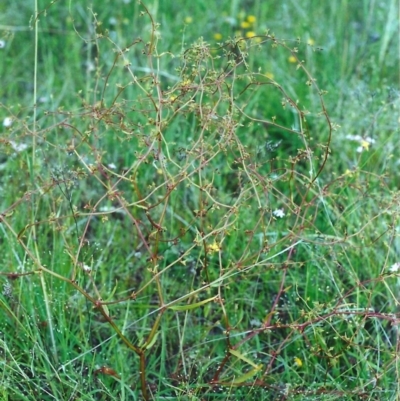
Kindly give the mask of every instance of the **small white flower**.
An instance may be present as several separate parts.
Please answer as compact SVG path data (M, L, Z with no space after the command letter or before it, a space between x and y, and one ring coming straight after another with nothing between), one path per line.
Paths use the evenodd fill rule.
M91 272L91 267L85 264L83 264L82 267L83 271L88 274L92 273Z
M286 215L285 214L283 209L277 209L273 211L272 214L276 217L282 218Z
M390 272L394 273L399 271L400 269L400 262L398 262L394 263L389 269L389 273Z
M112 169L116 169L116 165L114 163L110 163L109 165L108 163L108 168Z
M10 283L8 282L7 282L3 284L3 290L2 294L6 297L11 297L12 295L13 289Z
M7 117L5 118L4 118L3 122L3 126L7 128L11 126L13 122L13 119L11 117Z
M354 135L348 134L347 136L346 134L346 139L353 141L357 141L360 142L363 138L359 135Z
M3 49L5 47L6 43L4 40L0 39L0 49Z
M88 61L84 63L86 67L86 72L92 72L96 70L95 64L91 61Z
M18 153L23 151L27 149L29 145L22 143L19 144L13 141L10 141L10 144L14 151Z
M259 319L255 318L251 320L250 321L250 325L253 327L259 327L263 324L262 323Z
M356 150L357 153L361 153L364 151L368 151L370 147L370 145L372 145L377 141L373 138L369 137L363 137L359 135L354 135L348 134L345 138L351 141L355 141L360 143L360 147L359 145Z
M232 17L226 17L225 20L225 22L233 26L235 26L237 23L236 19Z
M100 212L108 212L113 210L113 208L109 206L101 206L99 209Z

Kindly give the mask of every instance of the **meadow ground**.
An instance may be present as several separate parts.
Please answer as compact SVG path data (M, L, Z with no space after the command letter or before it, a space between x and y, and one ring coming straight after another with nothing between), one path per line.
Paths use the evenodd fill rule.
M0 253L1 257L0 332L0 400L19 400L399 400L400 199L399 34L398 1L224 0L213 2L105 0L100 3L69 1L17 1L0 3Z

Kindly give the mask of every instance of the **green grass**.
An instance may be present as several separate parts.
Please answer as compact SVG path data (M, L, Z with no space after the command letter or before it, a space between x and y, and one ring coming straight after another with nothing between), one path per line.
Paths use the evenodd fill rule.
M37 21L34 2L11 2L0 5L0 37L6 46L0 49L0 121L12 117L11 126L2 125L0 143L0 249L2 257L0 307L0 400L232 400L243 399L334 400L339 399L398 400L398 323L399 273L392 268L400 261L399 129L398 32L395 1L373 2L252 1L221 1L215 4L149 1L145 3L104 1L101 5L39 1Z

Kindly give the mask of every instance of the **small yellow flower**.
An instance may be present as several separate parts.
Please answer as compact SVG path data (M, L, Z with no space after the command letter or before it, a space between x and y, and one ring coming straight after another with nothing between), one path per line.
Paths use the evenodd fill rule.
M220 251L221 249L220 245L215 241L210 245L208 246L208 250L212 253L214 253Z
M247 22L251 24L254 24L256 20L256 17L254 15L251 15L247 16Z
M265 75L265 77L271 80L274 78L274 74L271 73L271 72L267 72L263 75Z
M222 34L220 33L215 33L214 35L214 39L218 41L222 39Z
M295 58L292 54L288 59L289 62L292 63L296 63L297 61L296 56Z
M184 80L179 84L183 87L189 86L192 82L190 81L192 80L187 79L185 80Z
M309 38L307 42L308 45L313 46L315 43L315 41L311 38Z
M189 16L187 17L185 17L184 22L187 24L191 24L193 22L193 18Z
M248 31L245 36L248 38L252 38L256 36L256 33L253 31Z
M302 367L303 363L301 359L297 357L295 357L294 360L295 365L297 365L297 367Z
M242 29L246 29L250 28L251 24L249 22L245 21L242 21L240 25Z
M366 141L367 140L362 140L361 143L362 148L367 151L368 151L370 146L370 142Z

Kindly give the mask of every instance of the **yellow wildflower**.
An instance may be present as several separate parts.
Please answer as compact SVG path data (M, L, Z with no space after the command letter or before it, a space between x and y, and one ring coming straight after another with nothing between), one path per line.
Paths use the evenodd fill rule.
M303 363L301 359L297 357L295 357L294 360L295 365L297 365L297 367L302 367Z
M242 22L241 22L240 26L242 27L240 28L246 29L250 28L251 24L249 22L245 21L244 21Z
M214 35L214 39L218 41L222 39L222 34L220 33L215 33Z
M215 241L210 245L208 246L208 250L212 253L214 253L220 251L221 249L220 245Z
M368 151L370 146L370 142L366 140L362 140L361 143L362 148L367 151Z
M187 24L191 24L193 22L193 18L189 16L187 16L186 18L185 16L184 22Z
M247 22L251 24L254 24L256 20L256 17L254 15L251 15L247 16Z
M190 81L192 80L187 79L185 80L184 80L179 84L183 87L189 86L192 82Z
M256 36L256 33L253 31L248 31L245 36L248 38L252 38Z
M296 56L295 58L292 54L288 59L289 62L292 63L296 63L297 61Z
M308 45L313 46L315 43L315 41L311 38L309 38L307 42Z

